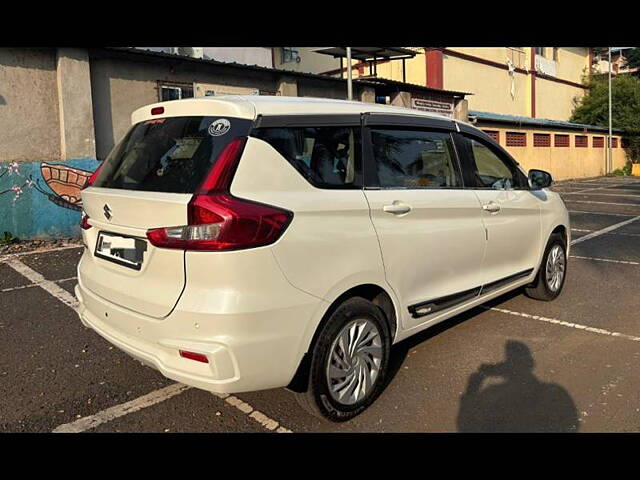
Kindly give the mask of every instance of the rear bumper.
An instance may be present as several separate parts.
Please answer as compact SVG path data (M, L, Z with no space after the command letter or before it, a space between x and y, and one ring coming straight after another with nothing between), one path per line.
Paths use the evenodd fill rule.
M128 354L159 371L165 376L179 382L212 392L231 393L281 387L289 384L295 373L304 352L308 326L319 313L324 302L289 286L289 304L265 311L231 311L227 308L224 314L190 310L195 297L186 290L172 313L163 319L149 317L121 307L89 291L80 278L75 292L80 304L78 311L82 323ZM210 363L203 363L181 357L178 350L186 350L206 355Z

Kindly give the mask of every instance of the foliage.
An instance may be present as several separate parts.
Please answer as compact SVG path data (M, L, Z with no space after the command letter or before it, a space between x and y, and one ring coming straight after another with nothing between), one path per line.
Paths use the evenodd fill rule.
M629 67L632 68L640 68L640 47L635 47L630 53L627 57L627 62Z
M632 166L631 162L627 162L625 166L623 168L619 168L610 173L613 175L618 176L627 176L631 175Z
M640 79L627 75L617 75L612 80L612 128L623 129L629 140L629 144L626 148L629 157L633 163L640 163ZM575 107L570 121L581 123L608 127L608 79L602 75L585 78L585 83L589 88L588 92L582 97L574 100Z
M0 236L0 245L7 244L17 243L19 240L18 238L14 236L11 232L5 231L4 232L2 236Z

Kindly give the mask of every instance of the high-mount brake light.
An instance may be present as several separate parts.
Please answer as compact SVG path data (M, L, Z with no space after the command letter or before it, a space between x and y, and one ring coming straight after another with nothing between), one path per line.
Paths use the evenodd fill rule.
M156 115L163 114L164 112L164 107L160 106L161 107L155 107L151 109L151 113L152 115Z
M205 179L197 190L188 205L188 225L147 230L147 238L155 247L191 250L220 251L244 249L267 245L275 242L287 228L293 216L292 212L276 207L233 197L229 191L232 179L245 146L246 137L238 137L231 141L222 151Z
M96 179L104 165L103 161L96 169L92 174L84 185L81 190L83 190L91 186L95 183Z
M87 230L91 228L93 226L87 221L89 220L89 216L85 214L84 213L81 219L80 226L83 230Z

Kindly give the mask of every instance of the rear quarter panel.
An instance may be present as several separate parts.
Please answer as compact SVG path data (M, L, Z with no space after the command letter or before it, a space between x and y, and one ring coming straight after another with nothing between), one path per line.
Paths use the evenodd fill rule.
M264 141L249 137L231 187L231 193L235 196L285 208L294 213L293 220L283 235L270 249L286 278L293 286L322 300L323 310L309 319L301 351L306 351L312 336L329 305L343 293L353 287L364 284L378 285L389 293L397 309L398 302L393 292L386 284L381 254L377 237L370 218L368 203L362 190L326 190L313 187L272 147Z
M285 208L294 212L293 220L281 238L272 246L272 250L287 279L296 287L322 299L330 301L352 286L364 283L375 283L384 286L384 271L377 237L370 218L368 204L362 190L341 190L319 189L312 186L270 145L259 139L249 138L231 187L231 193L235 196Z

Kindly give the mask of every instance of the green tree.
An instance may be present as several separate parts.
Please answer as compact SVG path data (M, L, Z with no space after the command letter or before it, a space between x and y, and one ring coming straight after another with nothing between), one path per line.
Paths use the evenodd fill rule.
M636 68L640 67L640 47L636 47L628 54L627 58L628 66L631 68Z
M640 163L640 79L627 75L617 75L612 80L612 127L625 130L625 135L629 140L629 144L626 150L629 157L633 163ZM608 78L602 75L588 77L584 82L589 89L585 95L574 100L575 107L570 120L574 122L608 127Z

